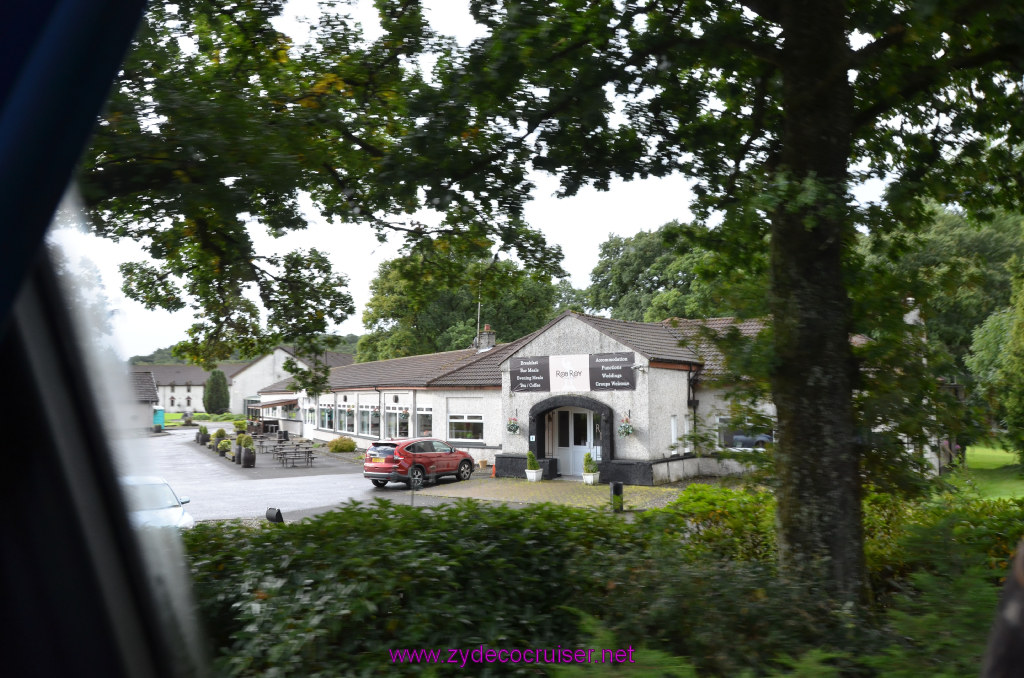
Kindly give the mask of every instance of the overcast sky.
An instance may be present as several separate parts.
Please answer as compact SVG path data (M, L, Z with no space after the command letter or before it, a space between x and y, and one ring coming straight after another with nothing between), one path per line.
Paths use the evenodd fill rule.
M612 234L631 235L641 230L652 230L673 219L688 219L690 196L685 180L678 178L629 182L615 181L609 193L585 189L573 198L558 200L552 196L557 186L557 179L545 175L534 177L538 187L525 213L530 224L544 233L549 243L560 245L565 256L563 264L575 288L589 286L589 275L597 262L599 245ZM88 257L98 267L111 308L115 348L121 358L147 353L185 339L185 330L194 322L190 310L173 313L146 310L120 293L121 279L117 267L120 262L147 259L139 245L129 241L114 243L76 231L64 230L53 235L71 258ZM310 208L308 229L274 240L258 227L251 230L259 254L271 254L315 247L328 253L335 269L349 276L349 289L358 311L337 329L342 334L363 334L362 311L369 297L368 289L380 263L397 255L402 240L396 234L386 243L379 243L369 227L349 224L328 225ZM464 0L436 0L427 4L432 7L431 20L436 29L465 43L480 33L468 14ZM288 18L279 24L280 29L301 36L302 26ZM293 14L311 16L311 4L297 3ZM373 31L373 14L361 18L370 35Z

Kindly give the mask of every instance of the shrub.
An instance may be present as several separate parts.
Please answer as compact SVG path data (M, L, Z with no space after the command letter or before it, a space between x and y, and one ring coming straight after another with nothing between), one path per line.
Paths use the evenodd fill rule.
M207 426L203 425L200 425L198 429L199 433L203 435L207 435L208 434L208 430Z
M236 419L233 423L234 428L237 433L245 433L247 425L244 420L240 421Z
M526 466L527 470L539 470L540 468L538 461L533 451L532 450L527 452L527 459Z
M203 396L204 409L210 413L219 414L227 411L230 405L230 398L228 386L226 378L222 370L214 369L206 381Z
M218 428L214 433L212 437L215 439L227 438L227 434L226 430L222 428Z
M207 413L203 412L201 413L195 413L192 415L194 420L199 421L208 421L211 419L211 415Z
M226 452L230 450L231 444L229 440L223 439L218 444L218 450Z
M253 438L247 434L242 434L238 436L236 441L238 445L244 448L254 448L254 443Z
M350 453L356 451L356 444L354 440L348 437L343 436L332 440L327 443L327 447L330 452L339 453Z
M590 452L586 452L583 459L583 471L586 473L597 473L599 469L597 464L594 460Z

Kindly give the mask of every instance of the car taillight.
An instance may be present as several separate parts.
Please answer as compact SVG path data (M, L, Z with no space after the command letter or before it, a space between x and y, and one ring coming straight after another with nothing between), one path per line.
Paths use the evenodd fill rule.
M403 459L403 457L397 449L393 454L393 459L397 459L399 460Z

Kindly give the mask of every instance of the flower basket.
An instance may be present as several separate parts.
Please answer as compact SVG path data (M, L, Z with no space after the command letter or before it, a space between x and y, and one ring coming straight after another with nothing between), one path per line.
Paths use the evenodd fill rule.
M622 419L618 427L617 432L620 437L624 437L632 435L634 432L634 428L630 421L628 417Z
M512 417L507 421L506 427L507 431L513 434L519 433L520 427L516 418Z

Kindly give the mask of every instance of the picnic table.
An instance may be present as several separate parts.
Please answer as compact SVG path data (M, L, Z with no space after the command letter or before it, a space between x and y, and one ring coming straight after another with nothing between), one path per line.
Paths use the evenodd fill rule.
M311 442L302 443L298 443L287 441L282 441L273 443L272 450L273 457L281 462L282 467L289 465L294 467L299 462L303 462L307 467L312 465L316 457L313 453L313 447Z

